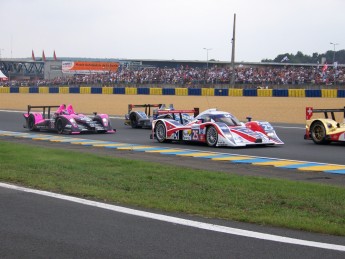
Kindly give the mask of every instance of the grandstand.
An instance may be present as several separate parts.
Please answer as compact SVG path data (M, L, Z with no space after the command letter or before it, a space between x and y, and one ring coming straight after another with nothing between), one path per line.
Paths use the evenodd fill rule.
M195 87L209 85L214 87L220 85L223 87L230 84L228 75L232 74L231 63L226 61L220 61L176 60L126 59L105 59L71 58L66 58L38 60L34 61L27 59L4 59L0 60L0 69L9 79L11 86L20 86L24 84L37 85L47 85L63 83L79 85L95 85L106 84L109 86L115 86L118 84L124 84L138 87L142 85L146 86L150 84L175 85L190 87ZM338 65L337 69L333 69L332 65L328 65L327 71L323 71L323 66L316 64L267 63L243 62L235 62L236 74L236 84L272 88L276 85L344 85L344 79L345 65ZM97 71L88 70L84 70L84 73L64 73L62 65L66 62L80 62L95 63L100 62L105 65ZM119 64L119 72L111 71L108 64ZM102 72L97 75L93 72Z

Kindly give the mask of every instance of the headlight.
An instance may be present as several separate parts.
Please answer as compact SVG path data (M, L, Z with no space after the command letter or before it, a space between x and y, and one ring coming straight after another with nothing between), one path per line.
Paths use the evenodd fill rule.
M272 132L268 132L267 135L269 137L274 137L276 135Z
M77 124L74 118L71 118L70 121L74 127L77 127Z
M106 118L102 118L103 124L104 126L108 126L108 119Z

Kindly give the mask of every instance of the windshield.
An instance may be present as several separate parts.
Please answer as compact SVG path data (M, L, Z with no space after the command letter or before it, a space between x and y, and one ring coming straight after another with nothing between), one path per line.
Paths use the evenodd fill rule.
M237 118L230 114L219 114L215 115L212 115L210 116L213 121L216 122L220 122L224 123L229 126L241 126L241 123Z

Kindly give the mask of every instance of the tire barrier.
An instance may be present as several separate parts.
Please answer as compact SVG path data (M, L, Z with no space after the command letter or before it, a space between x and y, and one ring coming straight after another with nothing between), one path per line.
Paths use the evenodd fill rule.
M175 88L175 95L180 96L187 96L188 94L188 89L186 88Z
M243 93L244 90L242 89L229 89L229 96L244 96Z
M162 95L163 93L162 88L149 88L149 95Z
M137 90L137 94L140 95L149 95L150 93L150 89L148 88L138 88Z
M188 96L229 96L234 97L238 96L240 97L244 96L253 97L278 97L321 98L345 98L345 90L335 89L255 89L242 89L228 88L224 89L204 88L157 88L115 87L89 87L85 86L77 87L71 87L67 86L55 87L42 86L38 87L31 87L26 86L22 87L0 87L0 93L9 93L32 94L38 93L41 94L106 94L133 95L165 95Z
M214 96L215 94L215 89L211 88L202 88L201 91L201 95L204 96Z

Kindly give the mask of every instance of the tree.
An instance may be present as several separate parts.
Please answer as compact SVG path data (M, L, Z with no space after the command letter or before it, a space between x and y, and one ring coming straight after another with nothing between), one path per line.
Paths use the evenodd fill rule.
M300 51L297 52L296 55L287 53L283 54L279 54L276 58L272 59L264 59L260 61L263 62L273 62L280 63L283 59L283 58L287 56L289 60L286 62L291 63L297 63L312 64L316 64L317 62L321 63L321 59L324 57L326 58L326 62L330 64L334 61L333 60L334 51L330 50L323 54L320 54L316 52L312 54L312 56L305 55ZM345 50L340 50L335 52L335 59L338 63L339 64L345 64Z

